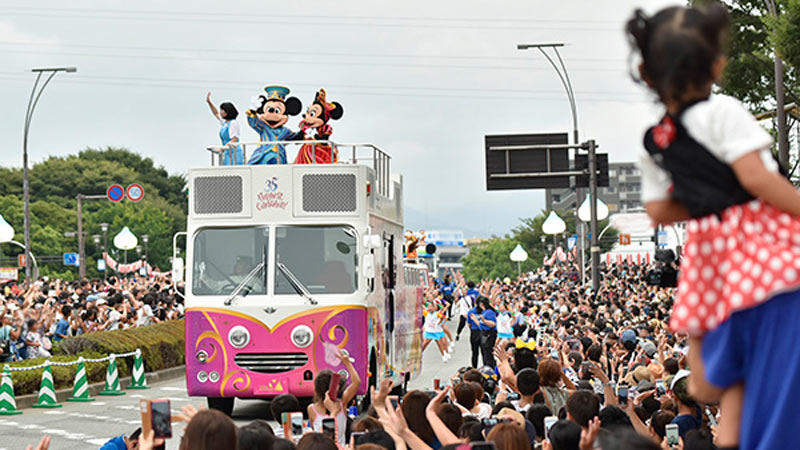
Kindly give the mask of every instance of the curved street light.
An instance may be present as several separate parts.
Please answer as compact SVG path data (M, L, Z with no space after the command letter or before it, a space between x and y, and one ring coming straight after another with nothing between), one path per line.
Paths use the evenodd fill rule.
M38 74L30 95L25 117L23 139L23 189L24 211L24 247L33 260L32 252L30 250L31 245L30 240L30 205L29 182L28 155L27 147L29 130L34 110L41 96L43 91L55 75L59 72L73 73L77 71L77 67L58 67L54 68L46 68L32 69L31 71ZM51 73L48 77L37 93L37 88L43 73ZM30 263L26 257L25 272L26 279L30 280Z

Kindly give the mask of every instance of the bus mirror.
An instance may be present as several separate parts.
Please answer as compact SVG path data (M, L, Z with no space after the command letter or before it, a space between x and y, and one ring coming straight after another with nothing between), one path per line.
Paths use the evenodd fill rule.
M364 236L364 247L371 249L376 249L381 247L382 243L381 236L376 234L369 234Z
M184 271L184 262L183 258L175 257L172 261L172 277L174 282L177 283L183 281Z
M375 275L375 259L373 254L365 254L363 256L362 267L362 271L368 279L374 279Z

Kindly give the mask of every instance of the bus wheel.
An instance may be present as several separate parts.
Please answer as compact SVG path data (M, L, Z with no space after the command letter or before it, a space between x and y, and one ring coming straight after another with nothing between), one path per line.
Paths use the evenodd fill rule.
M224 413L230 417L232 414L235 399L232 397L228 398L218 397L207 397L207 402L209 409L214 409Z

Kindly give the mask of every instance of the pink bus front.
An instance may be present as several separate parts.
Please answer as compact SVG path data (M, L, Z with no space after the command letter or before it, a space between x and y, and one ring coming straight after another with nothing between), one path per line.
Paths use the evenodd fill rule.
M402 266L402 219L400 207L400 180L381 179L379 172L362 164L338 165L224 166L189 171L190 198L186 255L186 382L189 395L208 397L210 406L230 412L235 398L271 398L286 393L301 397L313 397L313 379L320 370L331 369L347 380L349 375L335 355L343 349L350 356L362 382L359 394L364 394L379 374L394 378L399 384L420 371L422 290Z

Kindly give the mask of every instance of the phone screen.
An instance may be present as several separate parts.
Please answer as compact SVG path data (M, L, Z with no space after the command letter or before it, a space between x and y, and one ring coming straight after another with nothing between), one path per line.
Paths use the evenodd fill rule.
M559 419L555 416L549 416L544 418L545 435L549 437L549 432L552 427L558 420Z
M670 446L679 444L679 430L677 424L668 424L665 428L666 434L665 432L667 443Z
M291 427L293 436L301 436L303 433L303 415L299 411L295 413L291 413Z
M664 382L661 380L657 380L656 383L656 392L657 396L662 396L666 394L666 390Z
M617 391L618 401L621 406L625 406L627 405L628 397L628 386L626 385L620 385L617 387Z
M399 400L398 396L397 396L391 395L393 396L388 396L393 408L396 410L398 406Z
M167 438L172 438L171 418L170 401L168 400L155 400L151 402L152 416L152 421L151 425L154 432L154 437Z
M336 422L334 418L324 418L322 421L322 433L328 435L336 443Z

